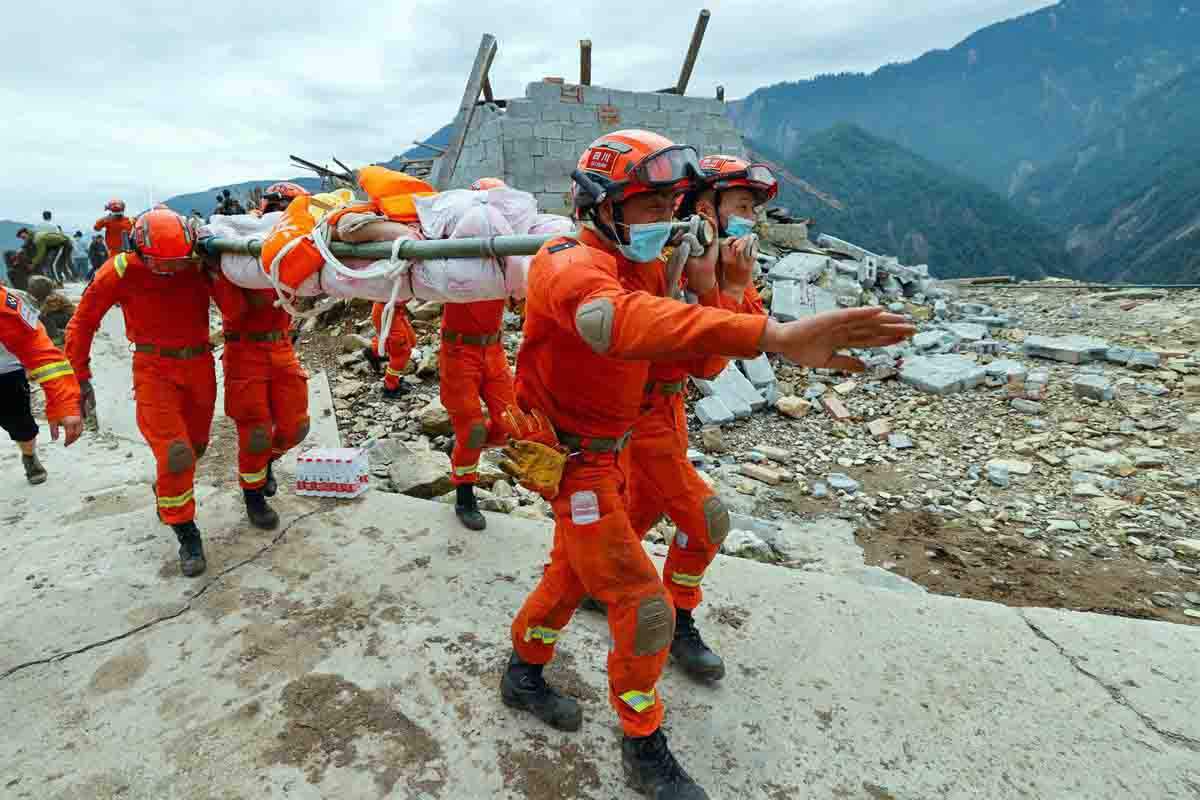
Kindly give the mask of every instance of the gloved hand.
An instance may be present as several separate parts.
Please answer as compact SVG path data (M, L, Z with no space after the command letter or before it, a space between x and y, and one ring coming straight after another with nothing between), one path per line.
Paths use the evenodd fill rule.
M539 494L549 501L557 496L568 455L566 449L560 445L553 427L544 414L537 410L527 414L516 408L510 407L501 415L512 437L509 444L503 451L505 457L499 468L526 488Z
M81 399L81 415L85 424L90 430L98 430L98 418L96 408L96 400L95 393L90 380L80 381Z

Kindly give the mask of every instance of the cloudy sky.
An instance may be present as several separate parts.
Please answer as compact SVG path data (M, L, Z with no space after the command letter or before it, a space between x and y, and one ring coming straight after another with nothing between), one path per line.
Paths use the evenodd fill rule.
M109 197L122 196L134 210L156 200L225 183L291 175L289 152L322 161L332 154L353 165L386 159L452 119L482 32L493 33L500 42L491 80L498 97L520 96L526 83L550 75L578 78L578 39L593 40L593 84L650 91L674 84L700 4L612 0L597 3L423 0L240 2L163 3L156 0L58 0L52 3L23 2L6 10L0 36L0 101L6 118L0 129L0 219L34 220L48 207L66 227L90 226ZM689 91L708 95L719 82L733 99L764 85L845 70L870 71L885 63L913 59L929 49L950 47L978 28L1047 5L1046 0L795 0L709 0L713 15Z

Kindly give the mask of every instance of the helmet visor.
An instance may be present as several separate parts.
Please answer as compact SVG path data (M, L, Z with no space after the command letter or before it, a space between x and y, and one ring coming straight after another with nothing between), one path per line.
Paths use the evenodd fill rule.
M166 275L174 275L197 267L200 262L199 258L195 256L189 256L178 258L162 258L151 256L142 256L148 269L155 274Z
M654 188L666 188L701 177L702 173L697 152L693 147L685 145L676 145L659 151L643 159L632 171L635 180L644 185Z
M770 168L762 164L751 164L746 169L733 172L718 173L710 178L714 186L718 188L730 188L742 186L764 192L771 196L777 191L777 180Z

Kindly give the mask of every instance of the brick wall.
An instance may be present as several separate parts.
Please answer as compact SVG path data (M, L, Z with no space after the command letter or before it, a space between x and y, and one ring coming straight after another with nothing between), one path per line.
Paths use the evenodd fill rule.
M583 150L603 133L621 129L640 128L655 131L676 142L694 145L702 156L717 153L744 155L744 145L732 122L724 116L724 103L715 99L651 93L641 93L586 86L540 82L527 85L525 97L509 100L505 109L487 103L477 108L450 186L464 188L479 177L502 177L509 185L535 194L542 211L565 214L569 208L570 174Z

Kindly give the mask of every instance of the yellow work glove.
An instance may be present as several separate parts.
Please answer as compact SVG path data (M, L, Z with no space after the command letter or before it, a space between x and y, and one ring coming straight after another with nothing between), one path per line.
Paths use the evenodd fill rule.
M501 416L511 436L510 442L503 452L506 459L500 463L500 468L526 488L539 493L549 501L557 496L568 453L559 443L553 426L543 413L535 409L528 414L510 405Z
M557 497L568 454L563 449L552 447L533 441L519 441L513 440L503 451L505 458L499 465L502 470L526 488L539 494L549 501Z

